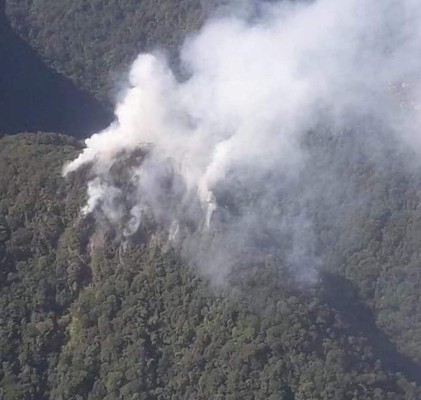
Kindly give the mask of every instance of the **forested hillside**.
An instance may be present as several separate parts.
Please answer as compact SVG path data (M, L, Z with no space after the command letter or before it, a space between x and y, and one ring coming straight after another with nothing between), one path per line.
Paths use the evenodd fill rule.
M307 281L296 271L297 263L275 253L245 249L246 258L218 285L168 241L163 228L151 220L127 239L111 224L99 224L94 215L82 216L81 210L87 203L87 184L95 175L90 163L63 178L63 165L76 158L85 146L79 139L101 128L111 121L111 105L124 73L140 50L162 49L176 65L177 47L186 35L197 30L223 0L129 0L53 0L0 0L0 301L0 400L165 400L169 399L210 400L421 400L421 168L416 152L396 140L362 128L358 121L345 132L309 131L299 144L306 150L306 165L297 173L301 179L279 195L279 210L299 213L303 206L314 236L311 248L316 271ZM225 210L253 202L259 193L243 191L240 183L236 199L228 189L217 194ZM147 150L134 152L111 170L122 192L133 183L126 179L133 160ZM276 238L271 243L279 244L285 237ZM223 230L223 216L217 228Z
M369 296L365 299L339 271L322 274L319 284L301 289L276 260L234 285L229 291L210 287L187 267L173 251L162 249L158 241L146 247L133 243L122 246L109 235L95 237L92 221L80 218L78 211L83 202L85 171L66 181L60 175L63 160L72 158L80 147L74 140L51 134L9 136L1 140L1 255L2 259L0 300L1 326L1 348L0 399L162 399L175 398L218 399L418 399L421 395L418 388L420 368L415 358L404 357L377 324L375 314L366 304L372 301ZM405 305L392 321L398 322L407 307L418 303L399 288L407 286L407 281L397 288ZM419 349L416 337L408 329L399 341L406 350ZM374 283L370 275L353 272L355 284L364 289ZM394 326L385 319L381 323L394 333ZM359 263L348 265L349 271L358 271ZM386 298L393 302L393 295L385 290ZM405 267L400 260L399 272L405 273ZM384 313L388 304L378 302ZM358 254L365 254L368 250L362 249Z

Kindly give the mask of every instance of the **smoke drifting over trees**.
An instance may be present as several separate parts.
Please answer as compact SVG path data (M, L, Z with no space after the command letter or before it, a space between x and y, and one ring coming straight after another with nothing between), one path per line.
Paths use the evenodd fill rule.
M297 2L206 0L125 0L71 0L7 0L7 15L24 44L30 43L48 64L102 99L109 99L106 79L141 49L164 48L170 56L158 52L138 56L118 101L115 123L83 144L73 138L53 133L19 134L0 138L0 400L78 399L102 400L165 399L290 400L327 399L421 400L421 166L419 162L419 123L420 6L414 1L331 1ZM4 36L7 54L15 55L29 75L17 86L27 93L40 89L30 102L45 93L42 83L20 57L24 53ZM205 14L217 4L226 3L197 33ZM175 43L195 30L180 49L180 57L174 57ZM3 77L10 88L15 83Z
M421 6L414 0L404 2L349 0L343 2L320 0L315 2L293 4L282 2L245 8L209 20L199 33L187 39L180 51L182 78L172 73L164 54L140 54L130 70L128 88L122 93L115 112L116 120L110 127L86 140L86 148L78 158L65 167L65 175L89 163L92 177L88 189L88 201L83 210L85 214L94 213L100 223L107 221L126 239L134 234L151 216L173 245L180 248L188 259L216 281L223 281L235 266L260 264L275 256L306 280L314 278L320 264L325 263L329 249L335 246L335 234L328 239L319 237L321 224L332 232L345 231L357 212L362 215L375 196L356 181L343 179L356 167L380 173L392 162L399 162L406 168L418 168L416 156L420 143L418 132L421 58ZM114 173L123 163L124 175Z

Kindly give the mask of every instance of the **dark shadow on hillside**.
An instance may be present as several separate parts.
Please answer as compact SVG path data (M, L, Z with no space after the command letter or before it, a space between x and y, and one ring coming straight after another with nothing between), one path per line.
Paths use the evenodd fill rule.
M48 131L66 134L81 138L108 125L112 118L111 114L103 108L97 100L88 94L82 92L68 79L49 68L41 61L39 57L11 28L4 11L5 6L4 0L0 0L0 135L24 132Z
M384 332L378 328L375 322L375 317L371 309L363 303L356 289L350 281L340 275L329 273L323 273L322 279L324 294L324 301L338 312L342 318L349 326L348 331L350 336L362 335L366 337L373 350L374 356L381 361L384 368L393 373L400 373L408 380L414 382L418 385L421 385L421 365L399 352L396 346Z

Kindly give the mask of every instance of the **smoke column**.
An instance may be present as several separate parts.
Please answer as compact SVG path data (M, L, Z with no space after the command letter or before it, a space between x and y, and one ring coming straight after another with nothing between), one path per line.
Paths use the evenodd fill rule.
M128 86L116 107L114 124L86 140L86 147L79 157L65 167L64 173L68 174L88 164L92 177L88 185L88 198L83 214L92 213L128 238L152 219L169 242L180 248L185 257L217 282L222 282L235 266L256 264L274 255L307 279L312 279L324 255L319 251L314 215L322 215L343 202L343 195L354 200L344 215L326 218L336 227L343 223L367 200L364 193L356 192L353 182L343 182L340 173L345 164L373 162L379 169L390 151L410 152L419 148L419 99L421 92L421 3L416 0L397 1L393 0L318 0L299 3L282 2L256 5L251 13L245 11L209 20L200 32L186 40L180 51L182 78L175 76L162 53L140 54L132 66L128 79Z

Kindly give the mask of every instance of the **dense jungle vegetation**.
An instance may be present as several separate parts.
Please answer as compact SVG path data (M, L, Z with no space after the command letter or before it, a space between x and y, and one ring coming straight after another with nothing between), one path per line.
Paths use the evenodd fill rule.
M389 206L397 202L387 222L379 213L366 217L360 226L355 226L356 248L344 239L350 253L344 253L343 265L326 266L318 283L304 288L294 283L294 277L274 261L235 285L242 290L212 288L184 265L175 252L162 249L158 241L145 246L134 242L123 247L111 237L95 238L93 221L80 218L79 211L84 199L85 170L65 181L61 176L62 161L72 158L82 146L74 139L53 134L25 134L2 138L0 156L0 242L1 267L0 284L0 352L1 362L0 399L169 399L419 399L420 393L419 273L416 267L418 254L416 242L420 221L415 188L406 183L398 190L388 184L378 190L390 190ZM399 205L399 197L413 200Z
M141 244L135 241L122 245L111 235L97 236L93 220L80 217L80 208L85 202L87 168L65 179L60 175L64 161L73 159L84 145L74 138L55 133L26 133L0 138L0 400L113 400L194 399L283 400L338 399L421 400L421 173L416 168L409 171L394 158L380 171L369 164L354 165L346 140L331 140L317 152L313 163L339 163L334 171L365 195L365 206L351 211L346 232L334 219L352 204L349 193L343 193L340 202L315 211L313 217L318 229L318 247L326 251L318 282L300 286L285 266L273 260L228 288L216 288L187 266L175 251L163 247L159 240ZM186 33L197 28L213 4L199 0L123 1L7 0L6 11L0 31L0 53L24 58L29 51L53 89L64 78L70 91L81 94L100 115L95 121L107 121L109 115L90 95L109 105L115 83L108 72L118 75L140 50L162 46L170 52ZM1 126L2 133L16 133L18 125L22 131L54 130L71 134L80 128L28 120L20 127L18 113L12 124ZM14 111L26 96L15 92ZM1 109L1 121L11 114ZM16 42L21 50L7 47ZM56 96L68 96L67 88ZM315 148L321 144L308 143Z

